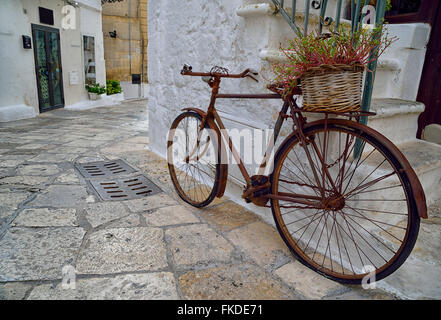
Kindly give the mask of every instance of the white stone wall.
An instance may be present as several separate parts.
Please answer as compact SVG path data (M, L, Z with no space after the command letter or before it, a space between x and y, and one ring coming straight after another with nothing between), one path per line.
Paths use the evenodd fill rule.
M183 64L191 64L194 71L209 71L212 66L217 65L227 67L231 73L238 73L247 68L258 70L264 77L257 83L250 79L225 79L221 84L220 92L229 93L270 93L265 87L271 77L270 70L271 59L267 56L277 51L281 42L285 43L295 35L292 30L282 17L273 15L274 10L270 1L246 0L212 1L204 2L193 0L183 2L176 0L148 1L148 72L149 83L148 91L150 147L160 155L165 156L167 132L174 118L179 114L181 109L187 107L198 107L204 109L208 106L211 89L198 77L185 77L179 74ZM281 100L252 100L242 99L229 100L218 99L215 105L223 117L226 127L241 129L246 128L267 129L273 126L281 107ZM228 172L237 183L243 180L236 166L231 165ZM311 10L310 31L317 20L319 10ZM278 142L289 132L290 123L286 122ZM330 13L335 12L335 1L330 1L328 9ZM247 166L252 175L257 164ZM299 1L298 12L301 16L303 9ZM303 24L302 18L298 17L300 24Z
M9 1L2 1L0 5L0 67L1 72L0 81L0 108L7 113L13 112L16 108L21 109L25 106L24 110L28 110L26 117L35 115L38 111L38 100L35 76L34 57L33 49L23 49L22 39L21 35L32 35L31 28L26 15L23 11L23 7L21 1L7 0ZM2 117L5 121L11 119L5 113Z
M184 63L191 64L194 71L209 71L212 66L217 65L226 67L233 73L241 72L246 68L252 68L260 71L267 65L258 55L257 49L266 46L269 35L267 24L256 20L246 20L236 14L237 8L242 4L242 0L218 1L204 2L193 0L183 2L178 0L148 1L148 19L149 23L148 36L149 104L151 136L150 140L152 149L160 154L165 156L166 135L172 121L179 113L181 108L190 107L206 108L209 102L210 87L198 77L185 77L179 74ZM273 122L273 106L281 103L268 100L218 100L216 106L232 118L245 123L251 121L264 127ZM250 79L226 79L221 84L221 92L232 92L241 93L252 92L259 93L266 92L264 80L258 84Z

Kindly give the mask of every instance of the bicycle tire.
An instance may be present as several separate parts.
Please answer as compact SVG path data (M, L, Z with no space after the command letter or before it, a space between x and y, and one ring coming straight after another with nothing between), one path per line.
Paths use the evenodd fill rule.
M193 206L200 208L206 206L212 202L216 195L219 187L220 165L220 154L217 142L219 138L218 129L210 127L209 123L206 121L204 128L212 130L210 132L212 149L216 153L214 157L216 163L208 165L213 165L214 173L212 177L212 185L208 186L209 190L200 193L202 196L197 196L196 192L190 192L194 189L196 189L196 184L204 179L209 179L209 168L205 170L199 169L193 164L193 170L190 169L184 179L190 179L190 188L192 184L191 179L193 179L193 188L189 189L187 187L187 182L185 183L179 178L182 173L177 174L174 151L174 141L176 131L182 122L191 119L197 122L192 126L199 125L203 118L197 113L190 111L182 113L176 117L171 126L167 146L167 155L169 172L174 187L181 199ZM213 137L214 132L216 132L217 138ZM187 132L183 134L188 138ZM203 161L196 156L197 160Z

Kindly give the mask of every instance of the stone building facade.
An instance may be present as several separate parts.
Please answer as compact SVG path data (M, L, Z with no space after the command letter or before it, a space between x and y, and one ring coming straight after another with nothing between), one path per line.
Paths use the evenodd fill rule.
M39 113L88 101L88 96L85 86L88 76L90 81L105 84L106 77L101 16L101 0L78 0L74 1L58 0L2 0L0 4L0 68L2 72L0 79L0 122L33 117Z
M103 32L104 42L104 52L106 64L106 78L121 81L122 86L125 98L129 98L144 97L145 83L147 83L147 46L148 42L147 35L147 0L124 0L116 2L104 3L102 7Z

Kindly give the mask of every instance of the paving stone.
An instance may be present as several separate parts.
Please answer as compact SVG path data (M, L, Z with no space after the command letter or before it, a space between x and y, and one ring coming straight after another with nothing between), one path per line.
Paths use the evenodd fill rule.
M296 299L295 293L283 286L276 280L263 270L252 265L248 264L242 264L238 265L229 265L184 273L178 279L184 299L199 299L203 300L207 299L244 300Z
M258 217L253 213L249 211L243 207L231 201L225 203L220 206L210 208L200 211L200 216L207 222L214 227L221 231L226 232L253 222L257 221Z
M78 260L76 267L78 273L89 274L107 274L123 272L156 270L168 267L166 256L165 244L163 240L163 232L160 228L139 227L134 228L118 228L101 230L93 233L87 241L86 246L83 250Z
M117 132L117 134L107 132L109 133L103 133L97 134L91 137L94 140L98 140L107 142L112 141L114 141L122 138L121 137Z
M121 203L117 202L99 202L101 203L96 203L88 205L85 209L86 213L86 218L95 229L98 226L119 218L129 215L125 208Z
M160 188L164 190L166 189L175 191L171 180L169 174L168 166L165 160L159 161L153 161L143 165L136 165L142 171L150 178L156 183L162 187Z
M78 155L83 154L90 151L89 149L80 147L58 147L56 149L48 150L47 151L48 153L52 153L71 154ZM71 138L70 140L72 140Z
M8 168L15 167L25 162L32 156L26 155L4 155L6 156L2 156L0 163L0 167L4 168Z
M38 194L36 198L28 204L29 206L42 207L48 207L71 208L75 207L80 206L85 203L87 197L86 186L66 185L50 185L45 191L40 194Z
M90 156L82 157L80 158L75 161L77 163L86 163L90 162L105 161L106 159L102 156L94 156L88 155Z
M377 289L368 289L358 288L354 288L347 292L334 296L323 298L326 300L397 300L397 298L393 295Z
M129 207L130 211L135 212L141 212L167 206L172 206L178 204L175 200L165 193L160 193L155 195L143 198L124 201L125 204Z
M14 174L12 168L0 168L0 178L7 177L8 177Z
M149 137L147 136L135 136L137 137L133 137L123 141L125 142L123 143L128 143L143 144L147 145L149 142Z
M50 153L44 153L30 159L29 158L29 162L51 162L55 163L60 162L69 162L73 161L76 157L76 155L74 154L70 154Z
M114 277L108 277L84 279L77 279L75 283L75 289L64 289L62 283L58 284L54 287L50 284L46 284L35 287L32 291L28 299L31 300L166 300L174 300L178 298L174 277L172 273L166 272L159 272L155 273L119 275Z
M24 144L16 148L17 149L24 149L28 150L43 149L45 150L50 149L56 147L56 145L45 143L27 143L29 144Z
M31 289L32 285L24 283L16 282L11 282L7 283L0 283L0 300L22 300L24 299L27 292Z
M76 209L61 209L39 208L32 208L30 209L25 209L19 213L19 215L15 218L13 222L13 226L28 227L48 227L71 226L78 226L76 216Z
M2 142L5 143L15 144L22 145L30 143L34 143L33 142L32 140L26 140L18 136L17 137L13 137L7 136L9 137L4 137L2 138Z
M27 135L23 135L22 138L28 140L46 140L51 139L52 141L53 137L49 134L25 134Z
M109 153L116 154L130 152L147 149L146 148L146 144L134 143L119 142L111 145L101 149L100 151L103 153Z
M19 166L17 171L19 175L42 176L51 176L57 174L61 172L61 170L58 166L51 164L47 165L23 165Z
M69 184L76 184L80 183L80 180L74 170L75 169L70 169L65 173L64 173L57 177L57 178L55 181L55 183Z
M276 270L275 274L281 278L286 283L294 288L298 292L308 299L320 299L326 296L345 289L343 285L328 279L315 272L297 261L295 261L287 264Z
M80 147L95 148L102 145L106 143L106 141L97 140L87 139L78 139L71 142L64 144L65 147Z
M205 264L218 261L229 261L233 252L233 248L226 240L207 225L203 224L196 224L194 225L184 226L173 228L166 230L166 238L170 245L170 249L174 260L177 265L190 265Z
M55 279L61 279L63 266L72 264L74 258L78 252L85 232L82 228L65 227L61 228L41 228L37 229L25 228L10 228L0 242L0 281L48 280Z
M200 222L198 218L182 205L177 205L175 206L171 206L160 208L155 211L151 213L147 213L143 215L146 221L147 225L156 226L163 226L176 225L190 223L198 223Z
M110 223L106 228L124 228L137 227L141 226L140 216L137 214L131 214L127 216L114 221L115 222Z
M5 184L14 185L18 185L35 186L42 185L48 183L50 179L50 177L40 176L11 176L9 177L1 178L0 181L0 185Z
M233 230L227 234L227 238L237 247L254 260L258 265L270 268L278 267L280 263L287 262L288 259L292 259L291 254L279 234L274 228L263 222L258 221L241 228Z
M19 204L23 202L25 200L30 196L30 193L26 193L6 192L0 192L0 218L3 218L8 216L12 214L18 208Z

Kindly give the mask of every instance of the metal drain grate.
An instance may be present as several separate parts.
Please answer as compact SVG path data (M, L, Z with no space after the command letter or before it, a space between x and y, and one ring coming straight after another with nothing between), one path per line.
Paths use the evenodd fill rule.
M90 180L89 182L96 193L102 200L124 200L140 198L156 194L162 192L162 190L146 177L144 175L134 176L134 177L114 179L115 180L104 180L98 181Z
M112 177L123 174L131 174L137 171L122 160L114 160L112 161L102 161L94 162L79 164L75 164L75 168L80 172L83 177L88 178L105 178Z

